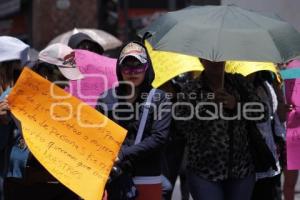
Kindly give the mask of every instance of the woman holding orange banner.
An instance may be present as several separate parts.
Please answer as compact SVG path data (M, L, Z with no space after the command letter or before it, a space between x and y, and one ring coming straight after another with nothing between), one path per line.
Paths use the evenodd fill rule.
M3 169L1 169L1 176L4 175L4 191L3 191L5 200L32 199L45 199L52 200L56 199L65 200L77 200L78 196L61 184L53 177L50 174L31 154L27 146L20 130L20 127L16 121L14 121L9 112L9 106L6 100L5 100L0 103L0 112L1 118L8 119L6 131L1 133L1 140L0 150L3 145L5 150L4 159L0 161L5 163ZM66 77L59 69L59 64L55 65L57 63L50 63L54 60L59 58L58 52L66 54L69 54L72 49L68 51L58 44L49 48L45 49L44 53L51 51L52 57L39 55L39 60L43 59L45 63L39 63L35 68L36 71L46 78L54 82L68 80L70 73ZM18 76L14 76L14 80L11 80L13 86ZM47 62L47 57L51 62ZM0 166L2 168L2 162ZM76 70L74 67L73 71Z
M6 97L10 91L16 80L21 70L23 65L27 62L29 46L18 39L13 37L7 36L1 36L0 39L0 159L0 200L2 200L4 191L3 188L4 181L8 174L7 173L7 153L10 148L8 144L13 135L14 134L7 134L12 132L14 128L14 124L9 116L9 106ZM14 175L19 175L21 172L16 167L14 170ZM22 151L21 154L26 156L26 152ZM17 164L22 165L22 162L17 162ZM19 149L13 149L17 151Z
M138 193L137 199L146 200L162 200L161 175L161 158L162 148L167 140L171 118L171 104L163 91L152 89L151 84L154 78L154 74L151 62L145 47L141 44L137 42L129 42L121 51L117 64L117 73L119 82L118 86L106 92L100 97L97 108L100 111L104 113L119 124L128 130L128 134L119 154L118 160L115 165L113 172L117 171L121 171L125 174L129 174L133 177L133 181ZM118 182L118 177L112 177L112 181L108 185L108 199L134 199L136 195L134 186L127 188L128 190L124 192L124 188L116 189L123 183ZM117 196L123 192L130 195Z

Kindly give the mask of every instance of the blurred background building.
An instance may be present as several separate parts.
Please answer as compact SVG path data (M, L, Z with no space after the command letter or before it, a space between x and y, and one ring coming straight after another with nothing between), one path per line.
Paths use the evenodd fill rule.
M32 23L31 12L32 14L31 8L32 10L31 3L29 0L0 0L0 35L12 35L17 37L25 41L26 42L31 41Z
M0 0L0 35L11 35L17 37L30 44L37 49L44 48L54 37L75 27L80 28L97 28L102 29L118 37L124 41L134 38L137 30L145 26L162 13L170 10L174 10L182 8L192 4L197 4L201 5L210 4L220 4L220 0L118 0L31 0Z
M300 13L298 9L300 6L300 0L211 0L0 0L0 35L11 35L19 38L28 43L37 49L44 48L55 36L75 28L95 28L102 29L118 37L123 41L134 39L138 30L148 25L154 19L165 12L180 9L190 5L206 5L235 4L244 8L256 10L269 13L272 12L291 23L300 31Z

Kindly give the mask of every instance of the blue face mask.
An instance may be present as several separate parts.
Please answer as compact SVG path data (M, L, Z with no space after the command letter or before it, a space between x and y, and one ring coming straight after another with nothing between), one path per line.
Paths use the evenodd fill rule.
M0 99L1 100L2 100L11 92L12 88L8 87L7 87L5 91L1 94Z

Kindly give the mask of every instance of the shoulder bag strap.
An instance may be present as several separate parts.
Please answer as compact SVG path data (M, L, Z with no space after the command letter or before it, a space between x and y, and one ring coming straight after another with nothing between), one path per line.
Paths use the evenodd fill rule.
M148 116L149 110L151 105L152 99L155 93L156 89L154 87L150 92L147 98L147 100L144 107L141 120L139 126L137 134L135 141L134 145L135 144L136 144L140 143L143 135L144 130Z

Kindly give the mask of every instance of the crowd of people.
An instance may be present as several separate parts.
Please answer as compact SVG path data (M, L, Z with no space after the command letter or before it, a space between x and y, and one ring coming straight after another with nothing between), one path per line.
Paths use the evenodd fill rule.
M152 82L155 76L151 60L143 41L131 41L121 48L117 61L116 72L119 85L106 91L99 96L96 109L129 131L128 132L111 172L103 199L122 200L136 199L141 200L170 200L178 177L180 177L182 200L189 199L190 194L194 200L282 200L282 191L285 200L293 200L298 175L298 171L287 171L286 166L286 154L285 131L286 114L294 107L286 104L282 86L275 74L269 71L258 71L246 77L236 74L229 74L224 71L225 62L214 62L199 58L204 67L204 71L199 76L191 72L179 75L158 88L152 88ZM22 135L11 114L7 96L21 74L22 69L26 66L53 83L60 81L78 80L84 78L74 60L73 49L83 49L101 55L105 54L104 48L86 34L78 33L70 38L68 45L62 44L51 45L42 50L37 61L32 62L28 56L29 46L18 39L8 36L0 36L0 179L0 200L34 199L65 200L81 199L77 195L54 178L35 158L30 152ZM281 174L284 174L284 183L281 183ZM57 85L62 88L68 85Z

